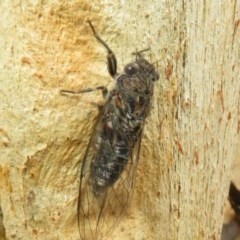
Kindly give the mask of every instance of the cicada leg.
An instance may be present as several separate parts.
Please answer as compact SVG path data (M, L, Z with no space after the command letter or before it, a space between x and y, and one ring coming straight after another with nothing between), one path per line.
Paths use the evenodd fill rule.
M79 94L91 92L99 90L103 91L102 92L102 94L104 98L105 99L108 94L108 89L104 86L100 86L93 88L89 88L78 90L60 90L60 93L64 93Z
M105 47L108 52L107 59L107 65L109 74L113 77L116 75L117 71L117 61L115 55L108 45L105 42L96 32L90 20L86 21L88 22L91 28L96 39Z

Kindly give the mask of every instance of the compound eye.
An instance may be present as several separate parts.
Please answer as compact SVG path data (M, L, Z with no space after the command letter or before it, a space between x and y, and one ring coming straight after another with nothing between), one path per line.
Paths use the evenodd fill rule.
M124 68L125 73L128 75L132 75L136 74L139 70L139 65L136 63L131 63L127 64Z

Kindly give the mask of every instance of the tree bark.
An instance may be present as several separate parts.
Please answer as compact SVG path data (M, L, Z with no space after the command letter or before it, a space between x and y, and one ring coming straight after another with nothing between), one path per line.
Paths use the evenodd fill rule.
M166 239L170 240L219 239L223 220L223 208L228 192L230 171L236 150L236 144L239 138L240 47L239 14L240 1L220 2L216 0L202 2L180 1L97 1L93 2L85 1L4 1L0 2L0 8L2 20L0 24L1 47L0 116L1 151L0 164L0 239L79 239L76 211L81 161L85 152L98 111L95 105L103 102L101 94L96 92L77 96L64 96L59 94L59 89L81 89L100 85L111 86L105 62L106 51L95 39L86 21L90 19L98 32L114 51L118 60L118 72L126 64L134 59L131 52L151 47L149 57L159 67L160 79L156 84L152 110L146 122L141 149L135 189L131 204L108 239Z

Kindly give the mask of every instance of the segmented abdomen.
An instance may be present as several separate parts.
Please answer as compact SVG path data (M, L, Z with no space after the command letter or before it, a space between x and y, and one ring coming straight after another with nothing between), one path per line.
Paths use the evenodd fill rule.
M118 180L126 165L127 164L131 164L131 160L132 150L140 132L142 123L134 119L129 119L116 110L112 111L108 109L108 111L104 116L102 120L103 125L100 124L102 128L98 133L99 135L96 141L96 152L94 155L90 168L90 177L93 188L94 195L97 196L102 194L111 186Z

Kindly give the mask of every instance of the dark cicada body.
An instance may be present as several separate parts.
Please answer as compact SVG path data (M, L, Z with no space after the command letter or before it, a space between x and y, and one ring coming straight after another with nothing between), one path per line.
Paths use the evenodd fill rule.
M102 86L83 90L75 91L62 90L61 92L68 93L79 93L88 92L96 90L102 90L104 96L108 95L105 103L99 115L86 152L83 162L80 179L80 187L78 203L78 220L81 239L101 239L109 233L116 223L125 209L130 198L133 190L136 169L138 161L138 157L141 141L141 136L146 118L150 109L153 92L153 82L158 80L159 76L153 65L142 56L142 52L135 53L136 57L135 61L126 65L123 73L117 74L117 62L115 56L112 51L108 46L96 33L90 21L89 23L96 38L108 50L108 69L111 76L116 80L116 84L113 90L108 93L106 88Z
M235 212L238 217L240 218L240 192L237 188L233 182L231 182L230 187L229 194L229 198L228 196L231 205Z

